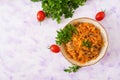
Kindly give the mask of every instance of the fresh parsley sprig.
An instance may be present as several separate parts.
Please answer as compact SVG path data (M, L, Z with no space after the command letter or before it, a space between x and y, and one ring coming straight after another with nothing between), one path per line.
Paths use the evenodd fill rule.
M37 2L41 1L42 2L42 6L43 10L46 14L47 17L51 17L54 21L54 19L57 20L58 23L60 23L62 15L63 16L66 18L69 18L73 16L74 11L80 6L83 6L86 1L87 0L32 0L30 1Z
M30 0L33 2L38 2L42 0L40 0Z
M75 65L70 66L68 67L70 68L64 69L64 71L69 73L73 72L77 72L79 69L80 68L82 67Z
M75 27L73 25L69 24L65 27L66 28L61 29L58 31L57 31L56 44L61 45L62 43L66 43L70 41L72 37L73 33L77 33L77 31Z

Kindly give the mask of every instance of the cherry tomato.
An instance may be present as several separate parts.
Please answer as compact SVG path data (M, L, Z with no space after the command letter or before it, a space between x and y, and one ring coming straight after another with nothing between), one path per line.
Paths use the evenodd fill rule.
M39 21L43 21L44 20L46 15L45 14L43 11L38 11L37 16L37 20Z
M96 20L99 21L103 20L105 16L105 12L103 11L101 11L97 13L95 17Z
M58 46L54 44L50 46L50 50L55 53L61 52L60 51L60 50L59 46Z

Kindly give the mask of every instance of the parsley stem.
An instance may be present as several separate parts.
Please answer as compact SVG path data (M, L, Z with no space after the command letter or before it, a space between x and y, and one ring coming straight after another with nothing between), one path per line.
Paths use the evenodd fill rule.
M69 72L67 73L76 72L82 67L76 65L72 65L72 66L67 67L69 68L64 69L64 72Z

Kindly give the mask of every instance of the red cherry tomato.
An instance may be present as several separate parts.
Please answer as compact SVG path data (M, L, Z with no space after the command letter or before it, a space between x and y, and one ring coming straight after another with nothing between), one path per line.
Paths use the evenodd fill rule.
M60 51L60 50L59 46L58 46L54 44L50 46L50 50L55 53L61 52Z
M103 20L105 16L105 12L103 11L101 11L97 13L95 17L96 20L99 21Z
M43 21L44 20L46 15L45 14L43 11L38 11L37 16L37 20L39 21Z

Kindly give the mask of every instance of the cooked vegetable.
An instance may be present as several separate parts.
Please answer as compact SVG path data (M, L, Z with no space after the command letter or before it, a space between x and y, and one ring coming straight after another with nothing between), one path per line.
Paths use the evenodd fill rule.
M41 1L42 3L42 7L45 12L47 17L51 17L54 21L54 19L57 20L58 23L60 23L62 15L63 16L66 18L72 17L75 9L76 9L80 6L83 6L86 1L87 0L32 0L30 1L36 2Z
M80 68L82 67L75 65L71 66L69 68L65 69L64 70L64 71L69 73L73 72L77 72L79 69Z
M66 54L70 59L75 60L75 61L80 63L83 64L84 64L92 60L96 59L99 55L102 47L104 43L103 44L103 39L100 31L99 28L98 28L94 25L90 23L84 22L78 23L80 22L73 24L77 30L77 35L75 34L73 34L71 40L65 44L65 48L67 52L66 53Z
M73 34L76 33L77 33L76 28L72 25L68 24L70 25L68 25L63 29L59 29L61 30L57 31L56 43L59 45L63 44L61 43L66 43L70 41L72 37Z

